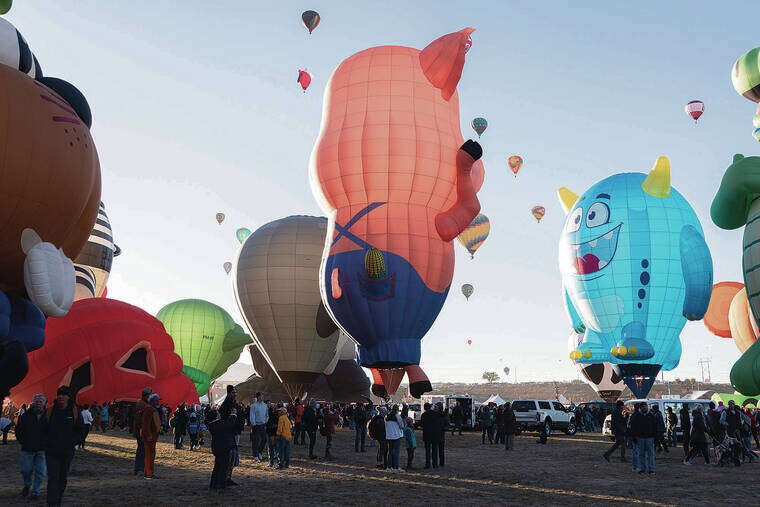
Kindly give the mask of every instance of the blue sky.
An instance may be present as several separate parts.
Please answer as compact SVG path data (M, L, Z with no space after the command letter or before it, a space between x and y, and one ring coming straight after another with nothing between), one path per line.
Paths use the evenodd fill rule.
M463 133L474 136L468 122L475 116L485 116L490 124L482 139L487 179L479 198L492 224L491 236L473 261L459 246L451 295L423 344L422 366L433 380L475 381L485 369L514 368L520 381L576 378L575 368L566 357L569 326L562 307L556 249L564 218L554 191L564 185L579 193L613 172L648 171L659 154L671 159L673 185L690 201L699 216L713 254L716 280L740 280L741 231L720 231L709 220L709 205L733 153L756 154L759 147L750 135L754 105L736 94L730 83L731 65L740 54L757 45L756 2L657 1L627 2L588 1L500 2L328 2L170 1L17 1L7 18L23 33L47 75L65 78L85 92L93 111L93 129L103 171L103 198L123 255L115 261L108 294L155 312L170 301L194 296L221 304L242 324L222 263L235 257L237 226L257 227L290 214L321 214L308 186L308 159L319 129L323 89L333 69L347 56L373 45L394 44L421 48L439 36L470 25L476 30L459 87ZM665 378L699 377L698 358L711 357L713 379L725 381L739 352L730 340L712 337L700 323L689 323L682 334L685 349L680 366ZM323 21L310 37L299 21L301 11L319 10ZM685 102L702 99L708 108L697 126L683 112ZM506 156L519 153L526 162L517 180L506 170ZM301 93L295 78L300 67L315 74L307 94ZM538 225L529 213L535 203L547 207L546 218ZM465 281L475 285L475 294L466 303L458 289ZM221 209L229 218L218 227L213 216Z

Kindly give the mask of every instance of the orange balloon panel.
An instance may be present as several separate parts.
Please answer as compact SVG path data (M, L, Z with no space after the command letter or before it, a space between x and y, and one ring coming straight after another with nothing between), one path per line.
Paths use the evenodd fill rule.
M744 284L737 282L721 282L713 285L712 293L707 311L703 319L704 324L710 332L719 337L732 338L729 320L729 310L732 301L738 292L744 288Z
M69 258L74 259L86 243L95 222L100 201L100 168L97 153L89 131L69 105L59 95L20 72L4 65L0 65L0 131L3 141L0 151L0 290L12 290L23 286L23 263L25 258L20 246L21 231L25 228L33 228L43 240L62 248Z

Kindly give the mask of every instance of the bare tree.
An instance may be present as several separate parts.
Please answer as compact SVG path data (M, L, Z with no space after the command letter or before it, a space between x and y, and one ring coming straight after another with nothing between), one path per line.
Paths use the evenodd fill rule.
M495 372L489 371L487 371L482 374L482 378L488 382L490 384L496 382L500 380L500 376Z

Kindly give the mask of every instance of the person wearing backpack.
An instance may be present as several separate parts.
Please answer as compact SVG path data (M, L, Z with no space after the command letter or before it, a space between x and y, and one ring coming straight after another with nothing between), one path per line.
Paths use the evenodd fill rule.
M75 445L79 441L81 433L81 419L74 403L70 398L70 389L67 385L58 388L55 403L47 409L45 417L45 439L46 443L45 452L48 482L47 487L47 505L60 505L67 485L68 474L74 454Z
M356 434L355 439L355 452L366 452L365 447L367 414L364 408L363 404L358 403L355 408L353 414L353 420Z
M368 431L371 438L377 442L377 450L376 467L382 469L386 469L388 465L387 452L386 428L385 423L385 416L387 413L387 409L381 406L378 412L370 421L368 425Z
M196 413L192 412L189 417L187 427L187 431L191 441L190 450L192 451L199 448L199 441L198 437L199 435L200 423Z

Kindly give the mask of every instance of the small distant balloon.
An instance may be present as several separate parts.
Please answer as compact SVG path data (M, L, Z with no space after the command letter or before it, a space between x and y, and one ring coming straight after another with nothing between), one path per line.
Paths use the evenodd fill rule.
M703 102L698 100L694 100L687 103L685 107L685 111L696 123L705 110L705 106Z
M469 51L472 46L472 40L471 36L468 36L465 45L465 54Z
M304 94L311 83L312 76L305 70L298 69L298 77L297 81L302 87Z
M461 289L462 293L466 298L468 300L471 295L472 295L474 291L474 287L471 284L467 283L462 285Z
M505 367L504 366L503 371L505 375L509 375L510 369L509 367Z
M471 345L472 344L472 340L470 339L468 339L467 342L468 345Z
M243 227L236 230L236 236L238 240L241 244L245 242L245 241L251 234L252 233L250 229Z
M471 258L474 258L475 253L487 238L490 231L490 222L487 216L481 213L480 212L457 238L460 243L466 248L471 255Z
M481 117L477 117L472 120L472 126L473 130L477 133L479 138L487 128L488 125L486 119Z
M216 220L220 226L225 219L225 214L220 212L216 214Z
M507 158L509 159L507 161L510 169L516 177L521 168L523 164L523 160L519 155L514 155Z
M228 261L223 264L223 267L226 273L229 274L232 268L232 263Z
M534 218L540 223L541 220L544 216L546 211L545 207L541 206L534 206L531 210L531 212Z
M303 12L301 17L303 25L307 28L310 34L318 25L320 21L320 15L316 11L308 10Z

